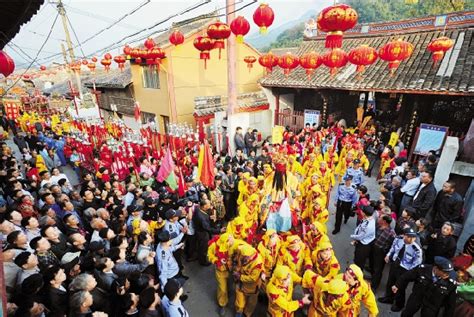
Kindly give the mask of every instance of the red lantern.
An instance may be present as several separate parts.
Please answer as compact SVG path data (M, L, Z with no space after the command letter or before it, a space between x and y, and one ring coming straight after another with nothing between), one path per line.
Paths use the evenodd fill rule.
M331 50L324 55L323 60L324 65L325 65L331 69L331 75L333 75L337 72L338 68L344 67L347 63L348 60L345 51L339 48L336 48Z
M164 59L166 57L166 53L160 48L156 46L149 50L148 49L147 58L147 63L149 63L149 65L156 65L157 67L157 71L160 71L161 59ZM148 61L149 59L152 60L154 60L154 62L150 61Z
M378 56L376 49L367 45L363 45L351 50L348 55L348 61L357 66L356 72L360 74L364 72L366 66L373 64L376 60Z
M353 28L357 23L358 17L357 12L348 5L344 4L339 4L325 8L321 11L317 19L317 25L319 30L323 32L327 32L325 47L328 48L339 48L342 46L343 32Z
M88 63L87 59L83 59L82 62L83 65L88 65Z
M96 58L95 56L91 58L91 61L95 63L98 61L97 56Z
M151 38L147 38L147 40L145 40L144 44L145 48L150 49L152 49L155 45L155 43L153 39Z
M241 16L239 16L233 20L230 25L230 28L232 32L236 37L237 44L238 43L243 43L243 37L248 33L250 29L250 25L248 21L248 20Z
M111 60L112 59L107 59L105 58L101 60L101 63L104 67L107 72L110 70Z
M30 80L31 78L32 77L28 74L24 74L22 77L23 80Z
M306 53L300 57L300 63L301 67L305 69L308 79L309 80L311 76L318 67L322 64L322 57L315 52L313 51L309 53Z
M139 50L139 54L138 57L141 57L143 59L147 59L148 57L148 50L144 48L143 48Z
M7 77L11 74L12 74L15 69L15 64L13 60L6 52L2 51L0 51L0 73Z
M112 55L109 53L107 53L104 55L104 59L109 60L113 59L112 58Z
M132 49L128 44L123 48L123 52L126 56L127 61L128 60L131 59L131 55Z
M40 69L41 71L45 71L46 70L46 66L42 65L41 64Z
M221 50L225 48L225 44L224 40L228 38L230 36L231 32L231 31L230 27L226 24L219 21L217 21L214 23L209 25L207 31L207 33L208 37L214 40L214 48L219 49L219 59L221 59Z
M402 61L409 58L413 52L414 48L412 44L401 39L390 42L383 46L379 51L379 57L383 60L389 62L389 68L392 75L398 67Z
M75 62L72 62L70 65L71 70L80 74L81 70L81 62L79 61Z
M210 52L214 47L214 40L213 40L207 36L199 36L197 37L196 37L193 43L194 47L198 50L200 51L200 59L204 61L205 69L207 69L207 60L210 59Z
M260 56L258 60L260 65L266 68L267 74L271 73L273 68L274 67L278 65L278 57L273 54L273 53L270 52L261 56Z
M123 71L123 70L125 66L126 58L124 56L120 55L114 57L114 61L117 63L120 70Z
M428 44L427 49L432 52L432 58L434 62L435 65L442 59L447 51L452 48L454 44L454 40L451 39L447 37L444 36L439 38L435 39Z
M253 56L247 56L243 58L245 59L244 60L247 64L247 66L249 70L249 73L253 67L253 63L257 62L256 61L256 58Z
M274 13L272 9L267 5L269 4L264 4L262 3L256 10L253 15L253 19L256 25L260 27L260 33L264 34L267 33L267 28L272 25L272 24L274 20Z
M175 30L170 34L169 39L170 43L174 45L176 47L182 44L183 44L184 40L184 36L179 30Z
M279 57L278 62L278 66L282 68L284 71L284 75L288 76L292 69L296 68L299 64L299 60L298 56L295 55L289 52Z
M138 48L132 48L130 52L130 54L131 58L135 58L135 59L139 57L140 57L140 49Z
M141 57L137 57L136 59L135 57L135 63L137 64L141 64L142 62L142 58Z
M87 67L89 68L90 72L94 73L95 72L96 64L92 62L91 62L89 63L88 63Z

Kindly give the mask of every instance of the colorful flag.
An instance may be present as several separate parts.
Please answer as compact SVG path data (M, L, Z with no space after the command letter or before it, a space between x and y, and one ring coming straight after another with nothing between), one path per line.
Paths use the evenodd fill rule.
M206 139L203 145L201 145L200 150L198 164L198 178L203 185L207 187L213 187L214 183L215 172L214 169L215 166L209 144Z
M166 155L162 159L160 168L158 172L157 180L160 182L166 181L169 186L172 190L176 190L178 187L176 177L174 171L175 167L171 152L169 148L168 147Z
M179 168L179 172L178 189L178 193L179 197L184 197L186 192L186 187L183 175L182 174L181 168Z

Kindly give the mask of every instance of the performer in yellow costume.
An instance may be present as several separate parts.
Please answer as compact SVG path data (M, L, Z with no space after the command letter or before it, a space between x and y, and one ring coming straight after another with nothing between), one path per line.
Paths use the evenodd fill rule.
M227 233L231 234L234 238L240 240L247 241L248 235L248 230L246 227L246 223L244 218L239 216L230 221L227 225L226 232Z
M277 258L280 251L281 245L281 240L278 234L275 230L270 229L266 231L262 238L262 239L258 245L257 249L259 253L263 258L264 268L263 273L264 271L265 276L264 280L267 281L269 280L277 262Z
M333 171L329 168L328 169L326 161L322 161L319 163L319 167L320 168L315 171L318 176L319 182L321 186L324 193L328 194L333 186L335 185L335 180Z
M369 285L364 279L362 270L356 264L351 264L345 273L338 275L335 279L342 279L349 285L347 293L348 293L350 300L350 304L345 306L339 314L339 316L360 316L361 304L365 306L369 314L368 317L375 317L379 312L374 294Z
M329 213L326 207L326 205L323 199L324 198L319 197L314 200L312 204L312 208L308 208L302 213L301 217L304 222L308 223L312 223L316 221L325 225L328 220L329 216Z
M272 317L293 317L295 311L302 307L311 303L309 299L309 294L305 295L301 300L293 300L294 283L300 283L301 279L290 270L287 266L282 265L278 265L274 271L271 279L266 288L269 303L267 313Z
M308 229L304 235L304 241L307 246L310 250L314 250L318 248L320 243L327 241L328 242L330 241L328 236L326 234L327 230L326 226L316 221L312 223L307 227Z
M308 317L337 317L339 312L351 303L351 302L347 293L348 286L342 279L333 279L328 282L324 277L317 277L313 291L313 300L309 308Z
M327 279L331 279L336 276L339 272L340 266L336 257L333 250L331 243L326 241L319 244L319 247L311 252L311 256L305 266L306 271L303 277L303 287L312 289L314 287L314 283L317 276L321 276Z
M327 148L327 150L324 154L324 161L326 162L329 169L334 170L334 169L337 164L339 160L339 156L335 150L333 145L329 145Z
M277 262L279 264L288 266L292 272L301 277L303 276L304 265L308 252L305 244L301 240L299 236L295 235L292 235L287 237L286 243L284 245L280 250Z

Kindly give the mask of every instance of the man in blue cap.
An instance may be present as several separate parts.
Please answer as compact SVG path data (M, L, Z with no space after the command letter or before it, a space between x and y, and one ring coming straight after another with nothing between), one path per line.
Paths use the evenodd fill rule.
M434 265L421 265L415 269L402 274L392 288L392 292L396 293L400 290L406 289L408 283L414 281L413 291L408 300L406 306L401 315L403 317L409 317L414 316L421 308L421 316L437 316L442 307L444 307L444 316L447 317L453 316L456 303L456 274L451 261L444 257L436 256L434 260Z
M348 223L347 222L351 215L351 212L357 201L357 191L356 187L352 183L352 175L347 175L343 177L344 182L339 184L335 198L336 202L336 217L335 228L331 234L337 234L340 230L343 214L344 216L344 223Z
M351 176L353 179L353 184L357 187L361 185L364 181L364 172L362 168L360 166L360 160L358 159L354 159L352 163L353 163L353 166L347 168L346 172L344 176Z

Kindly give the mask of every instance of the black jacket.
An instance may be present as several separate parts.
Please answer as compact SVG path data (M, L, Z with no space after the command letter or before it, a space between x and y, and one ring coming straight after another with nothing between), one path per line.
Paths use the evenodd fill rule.
M433 182L431 182L421 189L418 194L416 198L413 202L412 206L416 209L418 218L425 217L433 208L437 193Z
M445 306L444 317L451 317L453 316L456 303L456 288L457 286L455 280L451 278L444 280L438 279L435 283L433 280L433 265L422 265L412 270L406 272L400 276L395 284L396 287L401 290L406 288L409 282L415 281L413 291L408 300L406 310L412 302L422 303L422 316L437 316L440 309Z
M435 239L430 236L428 236L426 243L428 247L426 251L426 263L434 263L434 256L441 256L450 259L455 255L456 249L456 239L452 236L444 236L440 233L440 229L436 233L437 235Z
M434 219L436 228L441 227L443 223L447 221L452 222L462 222L462 216L461 216L463 205L463 200L460 194L455 192L451 195L442 191L439 191L436 197L434 207Z
M211 223L209 215L204 211L201 211L203 210L197 208L194 215L193 219L194 223L194 226L196 233L208 233L209 235L218 234L220 233L220 230L211 226Z
M45 305L49 311L46 315L49 317L62 317L68 314L68 295L67 291L64 291L60 289L54 288L48 285L45 291Z

